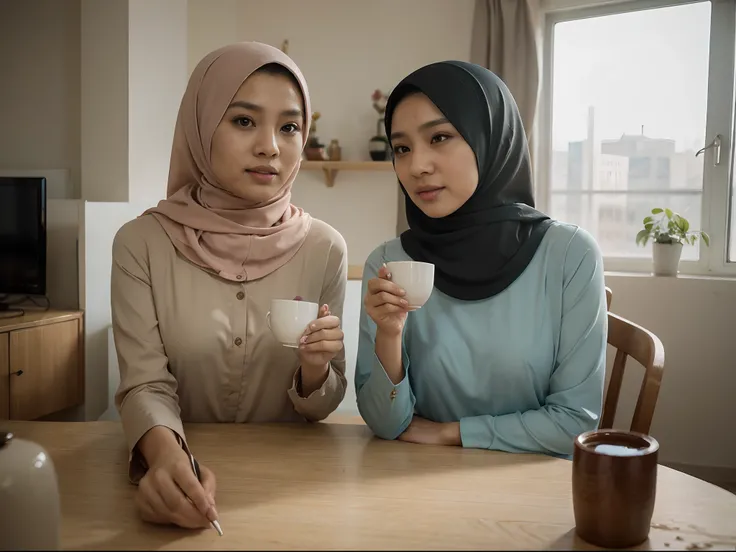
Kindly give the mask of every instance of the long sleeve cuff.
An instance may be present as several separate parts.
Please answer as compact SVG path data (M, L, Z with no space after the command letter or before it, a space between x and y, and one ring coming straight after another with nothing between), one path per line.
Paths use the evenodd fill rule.
M292 386L287 392L294 406L296 411L310 421L319 421L324 419L334 411L343 399L345 392L345 385L343 380L338 374L331 364L325 381L320 388L312 392L309 396L305 397L300 396L298 392L299 384L301 377L301 366L297 369L293 377Z
M397 384L393 383L375 352L373 354L370 376L358 393L358 404L361 415L376 435L384 439L391 440L395 439L407 428L413 417L415 399L409 381L410 360L402 346L402 361L404 368L404 378Z
M571 458L574 438L577 434L587 430L574 411L557 410L544 407L539 409L494 416L486 415L462 418L460 422L461 439L463 447L496 450L517 453L542 453L561 458Z
M189 450L187 445L182 423L177 411L178 407L172 404L170 399L155 393L144 392L128 395L120 410L120 414L129 451L129 467L128 474L131 482L137 484L147 471L148 467L142 455L136 446L145 433L155 426L165 426L173 432L184 449Z
M461 418L460 423L460 430L462 446L465 448L470 448L491 449L494 440L493 423L489 420L490 416L484 416L482 417L471 417Z

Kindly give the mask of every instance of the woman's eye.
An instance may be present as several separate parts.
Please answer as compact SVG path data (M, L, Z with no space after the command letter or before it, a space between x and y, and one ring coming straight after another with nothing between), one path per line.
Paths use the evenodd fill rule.
M433 135L431 142L433 143L437 143L442 142L450 138L450 136L445 134L439 134L434 136Z
M289 134L292 134L299 131L299 126L294 123L290 123L286 125L284 125L281 130Z
M248 127L253 125L253 124L252 120L246 117L236 117L233 121L235 125L243 127Z
M393 148L394 154L399 155L407 152L408 148L405 146L398 145Z

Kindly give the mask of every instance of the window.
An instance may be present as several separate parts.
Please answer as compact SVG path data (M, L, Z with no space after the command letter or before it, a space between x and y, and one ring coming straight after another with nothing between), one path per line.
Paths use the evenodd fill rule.
M734 71L736 0L702 0L683 3L663 0L641 0L635 3L615 3L597 7L550 12L546 16L545 58L538 152L539 205L554 218L578 224L595 235L605 256L607 270L648 269L651 265L651 246L637 247L634 237L642 227L642 220L655 207L668 207L689 219L692 228L705 230L711 237L711 246L686 246L683 250L683 272L736 272L736 217L729 171L732 156ZM721 134L720 163L716 164L715 147L698 152Z

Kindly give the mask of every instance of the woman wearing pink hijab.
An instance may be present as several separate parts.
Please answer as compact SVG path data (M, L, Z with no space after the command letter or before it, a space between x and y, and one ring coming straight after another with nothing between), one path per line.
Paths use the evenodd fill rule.
M291 422L324 420L342 401L346 388L343 334L340 328L347 274L345 241L337 231L291 204L291 189L308 135L311 112L307 85L297 65L281 51L265 44L245 42L223 47L205 56L193 71L181 103L173 139L167 199L121 228L114 241L111 292L113 326L121 379L115 399L130 451L129 478L140 486L136 498L141 515L147 521L199 528L216 519L214 474L201 465L201 484L192 471L182 422ZM318 318L309 325L297 350L281 346L270 332L265 318L272 300L298 297L321 305Z

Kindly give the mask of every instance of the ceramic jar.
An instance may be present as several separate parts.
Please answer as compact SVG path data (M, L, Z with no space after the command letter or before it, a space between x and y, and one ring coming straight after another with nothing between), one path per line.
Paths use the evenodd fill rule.
M15 437L10 433L0 430L0 550L60 550L60 500L56 473L53 463L45 449L36 443Z

